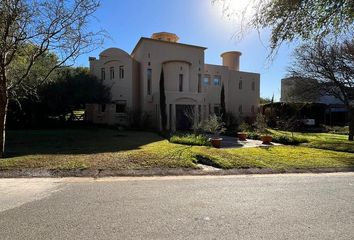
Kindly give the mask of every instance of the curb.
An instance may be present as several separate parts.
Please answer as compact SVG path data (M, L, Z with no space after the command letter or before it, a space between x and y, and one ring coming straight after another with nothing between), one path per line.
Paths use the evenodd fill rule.
M147 169L125 170L116 170L94 169L57 170L35 169L5 170L0 170L0 178L51 178L74 177L91 177L95 178L106 177L128 177L157 176L181 176L220 175L236 175L259 174L275 174L298 173L323 173L346 172L354 172L354 167L349 168L326 168L304 169L268 169L254 168L234 169L230 169L222 170L224 169L210 170L193 169L175 168L153 168Z

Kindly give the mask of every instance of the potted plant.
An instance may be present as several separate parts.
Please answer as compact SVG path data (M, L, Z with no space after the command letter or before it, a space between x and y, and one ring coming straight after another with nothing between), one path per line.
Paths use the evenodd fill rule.
M267 125L266 121L265 116L261 114L257 114L256 120L255 122L255 126L258 133L260 133L262 142L262 144L271 144L272 138L271 134L270 136L267 130Z
M209 117L204 123L204 129L205 131L213 134L213 136L209 138L209 142L210 141L212 146L216 148L220 148L221 147L221 143L223 139L220 137L220 133L223 133L226 129L224 126L224 124L221 119L221 118L214 114L213 114L209 116Z
M246 141L247 139L246 140L247 136L247 132L250 128L250 125L245 122L242 122L239 127L240 132L237 132L237 136L238 140L242 141Z

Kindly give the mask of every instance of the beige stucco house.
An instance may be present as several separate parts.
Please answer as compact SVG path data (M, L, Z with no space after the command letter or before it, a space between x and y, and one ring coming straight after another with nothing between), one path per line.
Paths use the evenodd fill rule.
M223 65L216 65L206 64L204 60L205 47L179 43L176 34L162 32L153 34L151 38L141 37L130 55L119 48L109 48L100 53L99 58L90 57L90 71L111 88L112 102L104 105L94 104L87 104L86 115L87 120L95 123L116 124L129 124L129 113L135 112L148 117L154 127L160 128L160 90L159 86L161 71L163 67L166 100L167 128L173 130L184 129L188 126L185 115L186 109L192 109L200 119L204 119L213 113L219 114L220 108L220 97L222 85L224 85L226 110L236 117L254 116L258 112L260 91L260 75L256 73L244 72L239 69L241 53L236 51L226 52L221 55Z

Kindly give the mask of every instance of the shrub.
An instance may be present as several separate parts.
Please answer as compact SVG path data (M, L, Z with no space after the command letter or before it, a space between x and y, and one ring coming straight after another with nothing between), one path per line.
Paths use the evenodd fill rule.
M286 145L299 145L297 144L308 142L305 138L290 137L285 135L276 135L274 136L273 137L273 142L280 143Z
M258 133L254 132L249 132L248 134L247 132L247 137L250 139L256 140L260 140L260 135Z
M242 122L239 126L239 130L242 132L246 132L251 131L253 130L251 125L246 122Z
M324 129L325 127L325 132L336 134L348 135L349 133L349 126L331 126L323 125Z
M203 125L203 129L205 132L215 134L213 135L217 136L221 133L225 132L226 131L225 124L222 120L222 118L214 114L213 114L209 116L207 120L204 121Z
M191 145L206 146L210 146L210 143L207 137L203 135L190 134L186 134L184 135L174 135L168 140L172 143L175 143L187 145Z
M256 121L254 123L255 128L258 133L263 134L267 133L267 124L265 116L259 113L258 115L257 113Z

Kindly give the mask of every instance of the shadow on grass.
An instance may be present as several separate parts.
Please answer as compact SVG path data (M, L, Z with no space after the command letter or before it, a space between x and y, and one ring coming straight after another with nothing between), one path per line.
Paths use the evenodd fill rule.
M163 140L162 138L156 134L151 132L135 131L119 131L114 129L98 128L89 128L85 129L73 129L27 130L13 130L7 132L6 153L6 157L10 157L41 154L88 154L123 151L138 149L142 146L150 143Z
M354 153L354 142L346 141L348 142L342 141L335 141L331 142L321 141L314 141L304 145L306 146L313 147L313 148L329 150L338 151L343 152Z

